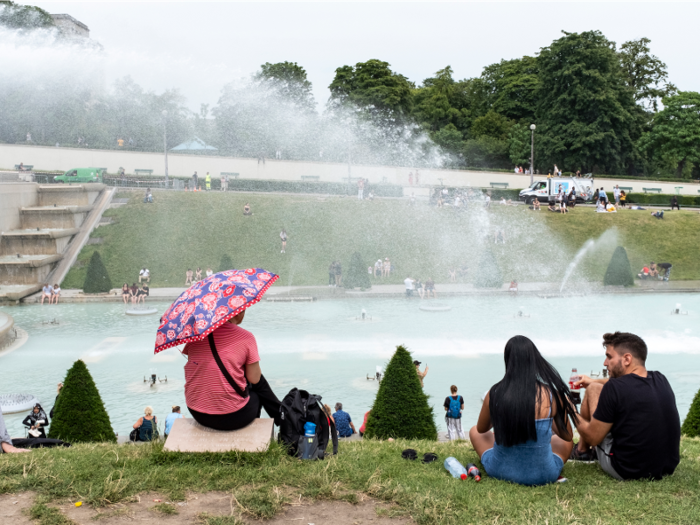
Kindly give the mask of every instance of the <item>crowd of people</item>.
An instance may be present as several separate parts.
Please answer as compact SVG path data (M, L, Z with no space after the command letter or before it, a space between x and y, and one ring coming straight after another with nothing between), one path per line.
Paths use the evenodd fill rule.
M648 266L644 266L637 277L642 280L658 280L669 281L671 270L673 266L671 263L655 263L653 260Z

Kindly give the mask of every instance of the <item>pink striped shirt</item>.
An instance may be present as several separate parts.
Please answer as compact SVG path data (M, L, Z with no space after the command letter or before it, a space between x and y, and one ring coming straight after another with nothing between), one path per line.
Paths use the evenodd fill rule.
M233 413L244 407L250 398L241 398L228 382L217 365L210 348L207 337L201 341L188 343L182 352L190 358L185 366L185 394L187 406L199 412L215 415ZM246 386L245 365L260 362L256 341L253 334L231 323L225 323L213 332L215 344L219 355L225 367L242 391Z

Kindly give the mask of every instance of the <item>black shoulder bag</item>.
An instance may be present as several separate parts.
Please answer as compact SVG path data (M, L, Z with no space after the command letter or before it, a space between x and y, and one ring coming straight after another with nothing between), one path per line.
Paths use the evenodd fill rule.
M245 398L249 397L248 388L248 384L244 390L241 390L238 384L234 380L225 367L221 360L215 345L213 334L211 332L208 336L209 345L215 360L219 368L224 376L228 382L239 396Z

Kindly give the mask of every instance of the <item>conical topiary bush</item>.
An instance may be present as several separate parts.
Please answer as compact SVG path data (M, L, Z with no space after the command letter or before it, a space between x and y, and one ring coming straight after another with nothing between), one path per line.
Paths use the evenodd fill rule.
M359 252L355 252L351 257L347 271L343 279L343 287L351 289L356 288L367 289L371 287L369 276L367 269L367 265L365 265Z
M108 415L98 390L83 360L77 360L69 370L64 381L64 385L57 399L54 410L54 417L50 424L49 437L53 439L59 439L73 443L117 441Z
M232 260L228 254L224 254L221 259L219 264L219 268L218 270L219 272L233 269L233 264Z
M405 347L398 346L394 355L388 365L381 383L373 406L368 417L365 436L369 438L385 439L390 437L395 438L437 440L437 429L435 425L433 410L428 404L428 397L421 386L412 357Z
M604 285L630 286L634 286L634 277L628 257L625 248L619 245L614 252L605 274L604 279Z
M92 255L88 266L83 288L84 293L98 293L109 292L112 287L112 283L99 253L96 250Z
M499 266L493 253L490 247L487 245L481 255L478 267L477 275L474 284L475 287L484 288L498 288L502 286L503 280Z
M696 437L700 436L700 389L696 394L691 405L688 413L681 429L681 434L691 437Z

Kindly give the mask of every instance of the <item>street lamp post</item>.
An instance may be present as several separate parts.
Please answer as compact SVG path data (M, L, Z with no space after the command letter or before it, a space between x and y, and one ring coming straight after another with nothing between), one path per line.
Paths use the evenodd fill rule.
M531 124L530 126L531 132L531 148L530 177L530 181L531 185L533 184L534 174L534 132L536 128L535 124Z
M167 110L163 110L162 113L163 118L164 134L164 149L165 171L165 183L166 189L169 181L168 170L167 144L167 118L168 114Z

